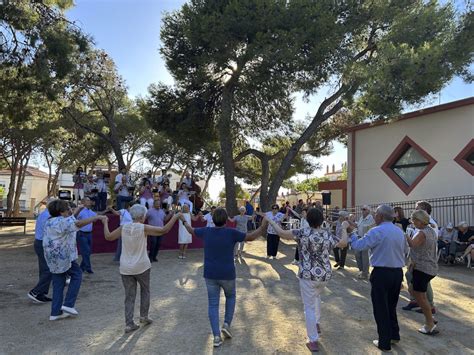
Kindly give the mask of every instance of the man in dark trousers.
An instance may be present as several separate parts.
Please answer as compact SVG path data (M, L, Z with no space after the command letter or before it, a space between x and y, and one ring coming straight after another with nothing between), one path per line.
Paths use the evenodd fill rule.
M50 302L51 298L47 297L52 278L52 275L47 264L44 256L43 245L43 241L44 229L46 222L50 218L50 214L46 205L46 209L37 217L35 229L35 234L34 249L36 254L38 258L39 274L39 279L37 285L28 293L28 297L36 303L41 303ZM52 201L50 199L48 202Z
M370 263L373 268L370 278L371 286L371 298L373 306L374 317L377 325L377 330L379 338L373 342L380 350L387 351L391 350L391 345L400 341L400 337L396 309L403 277L402 269L405 264L405 256L408 251L408 247L402 230L393 224L394 212L393 208L387 205L381 205L376 209L375 221L377 226L368 231L366 235L360 239L353 235L350 242L354 250L359 251L369 249L370 259Z

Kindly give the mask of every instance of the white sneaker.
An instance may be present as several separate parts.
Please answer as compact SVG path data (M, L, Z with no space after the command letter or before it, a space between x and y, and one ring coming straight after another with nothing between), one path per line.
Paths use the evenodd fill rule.
M214 336L213 342L213 346L216 347L217 347L221 346L223 342L221 337L219 336Z
M299 260L298 262L296 259L294 259L291 264L294 265L298 265L299 264Z
M76 316L79 314L77 310L75 308L64 306L63 307L62 305L61 310L71 315Z
M56 316L51 316L50 315L49 320L52 321L63 319L68 317L71 315L68 313L64 312L60 315Z
M225 338L230 338L228 339L232 338L232 334L230 330L230 326L226 323L224 323L222 327L221 331L223 334Z

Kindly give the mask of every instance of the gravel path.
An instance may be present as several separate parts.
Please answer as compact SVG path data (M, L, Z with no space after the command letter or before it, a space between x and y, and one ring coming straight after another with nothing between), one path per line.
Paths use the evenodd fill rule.
M8 236L3 231L0 238L0 353L11 354L45 353L74 354L97 353L220 354L307 354L303 311L294 267L290 263L294 254L294 245L282 244L278 260L268 261L263 258L266 243L262 240L247 244L244 258L237 263L237 306L232 328L235 338L225 342L221 348L213 349L209 323L207 317L207 296L202 273L203 250L191 250L186 261L177 260L177 252L167 251L159 253L159 262L153 264L151 278L151 304L150 317L154 319L154 324L124 336L123 291L117 265L110 254L92 255L92 261L95 274L84 276L76 308L80 311L80 317L53 322L48 321L50 306L32 304L25 296L37 280L37 262L32 246L33 238L31 234L26 236ZM393 348L395 354L474 354L473 328L474 272L462 267L441 267L439 276L433 280L440 332L437 337L427 337L416 332L422 321L422 314L400 310L407 300L407 291L402 291L398 312L402 342ZM366 281L357 280L353 254L348 254L348 267L344 272L337 271L323 297L321 354L377 354L381 353L370 342L377 337L370 299L370 284Z

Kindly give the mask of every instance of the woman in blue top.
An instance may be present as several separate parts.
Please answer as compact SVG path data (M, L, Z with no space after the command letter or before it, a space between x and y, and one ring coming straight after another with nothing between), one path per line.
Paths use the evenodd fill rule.
M255 240L258 236L262 235L267 223L263 223L258 229L250 233L243 233L233 228L227 228L226 224L228 217L226 210L222 208L217 208L212 217L215 227L193 228L181 216L181 222L188 231L204 241L204 276L206 283L208 294L208 313L214 337L213 345L218 348L222 343L221 332L219 328L219 301L221 287L224 291L226 299L224 323L222 329L223 337L232 338L230 327L233 316L236 300L236 290L235 281L236 277L234 259L234 247L237 242L250 241Z

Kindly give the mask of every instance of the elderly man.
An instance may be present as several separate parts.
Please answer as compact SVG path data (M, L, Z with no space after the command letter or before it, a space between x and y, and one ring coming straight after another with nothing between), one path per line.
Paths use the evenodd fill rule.
M92 223L89 223L80 228L77 232L76 236L76 240L80 250L82 259L80 266L83 272L87 272L89 274L93 274L90 257L92 250L92 235L93 227ZM97 214L91 210L92 204L92 200L87 196L82 200L83 206L79 208L75 211L74 216L79 221L89 219L96 216Z
M396 309L403 277L403 273L402 269L405 264L405 255L408 251L408 248L403 231L392 223L394 215L393 208L387 205L381 205L376 209L375 220L377 226L369 230L367 234L359 240L354 234L350 240L353 250L370 250L370 263L373 268L370 278L371 286L371 297L373 308L374 317L376 322L379 339L373 341L373 344L383 351L390 351L392 343L398 342L400 338Z
M187 188L191 188L192 187L193 181L189 172L187 172L186 171L185 176L182 181L182 183L184 183L189 187Z
M116 191L117 210L123 209L124 204L125 202L129 202L133 200L133 196L131 194L129 190L130 185L128 181L128 179L126 175L122 175L120 182L116 182L114 188L115 193Z
M462 220L457 227L458 228L457 239L456 241L452 241L449 247L449 262L454 265L455 256L457 252L464 252L474 239L474 231L468 229L468 223Z
M50 302L51 298L47 297L52 278L52 275L46 262L43 247L43 238L45 225L50 216L49 210L46 205L46 209L41 212L37 218L35 229L35 234L34 249L38 258L39 278L37 285L28 293L28 297L36 303L41 303ZM48 199L48 203L52 201L52 199Z
M440 230L438 240L438 250L441 251L444 249L444 257L447 257L449 254L449 247L452 241L457 241L457 231L454 227L453 223L449 222L447 225Z
M164 227L165 222L166 222L173 216L170 212L167 216L165 212L161 207L161 200L158 198L153 201L153 206L147 210L146 216L147 224L156 227ZM161 243L162 235L149 235L151 243L149 253L149 258L151 262L158 262L157 257L160 247Z
M358 237L361 238L375 225L375 221L373 217L370 213L370 209L368 205L364 205L362 208L362 215L357 223L357 227ZM368 250L362 250L358 251L355 251L356 262L360 272L357 278L363 279L367 279L369 270L369 259Z

